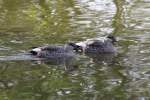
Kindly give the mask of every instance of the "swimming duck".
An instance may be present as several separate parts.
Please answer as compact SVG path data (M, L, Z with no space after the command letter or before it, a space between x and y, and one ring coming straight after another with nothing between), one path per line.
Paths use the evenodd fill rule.
M73 44L72 42L72 46L74 46L79 52L79 50L85 53L114 53L116 52L116 48L114 47L114 43L117 42L115 37L113 35L109 35L107 36L98 38L88 39L86 41L75 43Z
M61 45L50 45L38 47L33 48L31 51L29 51L31 54L37 57L44 58L55 58L68 56L73 55L73 51L77 49L78 46L74 45L73 47L71 43L67 43L69 44Z
M112 45L116 42L116 38L114 36L110 35L106 37L94 38L92 39L88 39L85 41L80 42L76 43L68 43L64 45L53 45L43 46L34 48L29 52L33 55L37 57L44 58L53 58L64 57L74 55L74 51L76 52L93 53L112 53L116 52L116 48Z

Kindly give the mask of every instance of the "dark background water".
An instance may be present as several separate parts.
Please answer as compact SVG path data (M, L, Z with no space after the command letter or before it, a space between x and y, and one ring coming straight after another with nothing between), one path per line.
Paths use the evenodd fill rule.
M26 0L0 0L0 99L3 100L82 100L150 100L150 34L149 36L150 28L150 0ZM58 59L54 59L47 61L36 61L20 54L28 50L33 46L37 46L49 44L63 44L69 41L81 41L90 38L104 36L109 34L113 34L118 37L119 41L117 45L118 51L117 55L81 55L79 54L75 57Z

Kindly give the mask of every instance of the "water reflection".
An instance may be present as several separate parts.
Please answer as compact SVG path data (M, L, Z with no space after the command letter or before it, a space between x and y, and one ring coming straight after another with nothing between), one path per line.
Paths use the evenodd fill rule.
M150 42L149 27L150 21L149 16L150 6L148 0L71 0L65 0L65 2L61 0L29 0L27 3L23 0L0 0L0 73L0 97L3 99L12 98L16 100L29 99L33 98L38 100L45 99L73 99L77 100L82 99L103 99L116 99L120 100L139 99L139 100L148 99L150 95L149 90L149 80L150 72L149 68L150 62L149 48ZM101 36L112 33L120 38L118 45L119 51L118 55L92 55L94 54L81 55L77 58L72 57L66 58L46 60L32 59L29 57L19 55L15 57L9 55L16 54L19 52L28 50L29 47L48 44L55 44L59 43L63 44L70 40L75 41L83 40L89 38ZM10 56L6 57L6 55Z
M10 56L0 56L0 62L16 61L31 61L36 64L44 64L52 66L53 65L57 66L64 67L63 69L67 71L70 71L75 69L78 68L76 57L78 57L74 54L66 55L67 56L54 57L46 59L47 58L39 58L31 55L27 53L19 53L21 54L17 54Z
M63 69L67 71L72 71L78 68L79 64L78 66L77 59L73 56L67 56L69 57L65 57L53 58L45 59L34 61L35 63L40 64L45 64L49 66L50 64L50 67L53 65L57 66L58 68L61 67L63 67L60 69Z
M92 63L99 64L109 64L113 63L113 61L115 57L116 54L114 53L110 54L85 54L89 57L90 57Z
M113 18L114 19L112 25L114 28L113 34L114 34L118 35L122 33L124 28L125 28L124 23L124 19L125 21L124 16L124 7L123 9L125 1L126 0L119 1L121 0L114 0L114 3L116 7L117 8L116 13Z

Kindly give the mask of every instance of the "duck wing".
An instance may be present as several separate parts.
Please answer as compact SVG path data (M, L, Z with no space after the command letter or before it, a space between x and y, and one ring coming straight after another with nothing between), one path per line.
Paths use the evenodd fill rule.
M90 47L100 47L98 48L103 47L104 47L105 43L105 42L97 40L91 42L87 45Z
M63 52L64 50L63 46L60 46L51 45L42 47L41 48L42 51L55 52Z
M62 46L48 45L49 46L36 47L34 48L30 51L29 52L34 55L36 55L46 53L53 53L58 52L59 53L64 51L62 47Z

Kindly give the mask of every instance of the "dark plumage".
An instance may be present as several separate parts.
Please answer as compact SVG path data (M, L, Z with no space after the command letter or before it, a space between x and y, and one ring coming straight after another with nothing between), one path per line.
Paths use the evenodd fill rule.
M116 38L114 36L110 35L106 37L95 38L91 39L87 39L87 40L82 42L76 43L77 46L81 46L79 47L83 49L81 50L86 53L112 53L116 52L116 49L113 44L116 42Z
M116 38L114 36L110 35L106 37L95 38L91 39L86 39L88 40L76 43L70 43L63 45L51 45L45 46L34 48L30 51L31 54L38 57L43 58L54 58L63 57L67 56L74 55L74 52L78 52L81 51L79 52L90 53L112 53L116 52L116 49L113 44L114 44L115 41L116 43Z
M50 58L57 57L55 58L59 57L63 57L66 56L73 55L73 49L75 49L71 46L67 44L65 45L51 45L45 46L34 48L30 51L31 54L38 57L43 58Z

